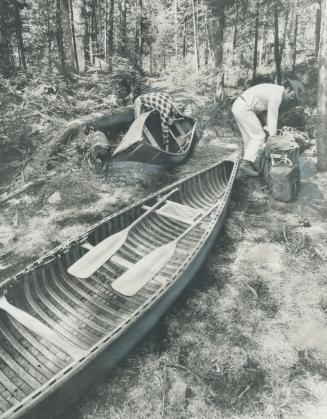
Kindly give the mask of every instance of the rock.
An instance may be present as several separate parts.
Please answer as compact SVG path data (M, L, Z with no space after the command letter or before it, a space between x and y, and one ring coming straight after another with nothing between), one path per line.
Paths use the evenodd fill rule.
M180 410L184 409L186 404L186 397L187 385L181 377L175 372L171 372L169 378L170 384L171 382L171 387L168 393L168 399L169 407L173 409Z
M53 193L48 199L48 201L49 203L54 205L60 203L62 199L61 196L60 192L57 191Z

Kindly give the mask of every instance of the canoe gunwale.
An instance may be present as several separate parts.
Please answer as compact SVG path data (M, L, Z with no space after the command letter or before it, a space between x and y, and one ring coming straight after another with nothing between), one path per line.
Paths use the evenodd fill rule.
M34 269L48 264L58 257L60 258L72 246L78 245L89 237L98 227L116 217L126 214L133 209L141 206L157 197L157 196L170 190L182 183L207 171L221 163L229 160L234 163L225 191L220 204L211 214L206 217L211 217L210 221L206 226L201 238L192 249L191 253L176 269L167 282L163 283L157 291L152 295L129 316L126 320L122 322L106 336L105 336L88 349L85 354L80 359L73 361L48 381L31 393L19 403L15 405L10 409L5 412L3 418L11 417L19 417L23 414L27 413L58 388L66 383L71 377L89 364L98 356L102 353L130 327L144 315L150 307L154 306L161 297L166 293L169 288L174 286L179 278L196 257L199 251L210 237L212 232L228 202L238 166L240 157L240 152L236 152L234 158L230 159L225 159L220 162L214 164L170 185L167 186L147 197L106 217L93 225L83 233L71 239L60 245L30 265L14 277L8 278L4 284L0 287L0 293L6 294L7 288L10 289L27 274Z

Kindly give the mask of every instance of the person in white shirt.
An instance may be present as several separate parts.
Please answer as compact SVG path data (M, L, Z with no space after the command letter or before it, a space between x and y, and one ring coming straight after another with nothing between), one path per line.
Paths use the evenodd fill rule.
M240 95L235 101L232 107L232 112L240 130L244 141L244 156L240 166L241 171L248 176L258 176L258 172L254 164L256 160L258 152L262 147L266 138L275 135L277 131L278 115L279 107L282 102L290 102L295 98L299 99L298 90L291 80L286 80L283 86L267 83L259 84L249 88ZM267 125L262 127L257 114L267 111Z

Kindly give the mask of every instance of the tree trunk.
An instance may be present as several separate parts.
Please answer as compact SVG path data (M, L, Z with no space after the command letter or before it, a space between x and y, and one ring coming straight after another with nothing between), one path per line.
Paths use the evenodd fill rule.
M23 31L21 18L19 8L19 3L15 0L14 1L13 6L14 4L15 22L16 33L17 39L18 47L22 65L25 72L27 68L26 65L25 50L23 40L22 31Z
M224 37L225 15L225 0L205 0L208 8L208 16L212 16L208 20L209 47L213 58L214 74L216 87L215 92L215 101L221 102L224 98L225 94L224 89L224 80L223 57L223 43Z
M127 44L127 7L126 0L124 0L124 5L122 17L122 42L124 54L123 56L126 57L127 55L127 50L126 52Z
M0 0L0 11L1 9L0 18L0 71L2 75L7 76L11 75L14 68L11 57L12 57L11 45L10 38L10 31L8 25L10 11L9 7L10 7L8 0Z
M91 1L91 6L90 25L90 48L89 46L90 54L90 59L91 65L95 65L96 45L96 38L95 21L95 3Z
M317 147L317 161L318 169L323 170L327 170L327 0L321 0L321 26L320 37L319 60L319 69L318 92L318 114Z
M75 43L76 51L78 66L78 71L84 72L85 68L85 61L86 61L84 45L84 38L86 30L85 24L85 20L83 17L83 2L77 2L72 0L73 14L74 23L75 39Z
M84 62L85 66L90 65L91 65L91 58L89 46L90 46L90 18L88 10L86 3L86 0L82 0L81 7L81 17L82 25L84 29L82 37L83 39Z
M72 34L73 48L75 64L75 67L78 74L79 72L79 66L77 50L76 42L75 27L74 19L73 2L74 1L70 0L70 4L71 20L71 28Z
M296 62L296 56L297 42L298 24L298 14L296 14L295 22L294 26L294 30L293 47L293 57L292 70L293 74L295 72Z
M276 73L277 83L281 85L281 64L279 50L280 52L279 41L279 24L278 19L279 21L279 15L278 2L276 2L274 6L274 53L275 57Z
M287 8L286 11L284 27L283 33L283 37L282 42L280 48L279 59L280 57L280 63L282 60L284 51L286 43L286 37L288 24L289 18L289 8Z
M114 45L114 38L113 40L114 34L114 14L115 2L114 0L110 0L109 20L108 25L109 26L108 33L108 54L109 70L111 73L113 69L113 65Z
M47 31L47 37L48 57L48 70L51 74L52 68L52 50L51 46L52 42L51 37L51 29L50 22L51 24L50 12L51 8L50 7L50 0L47 0L46 7L46 11Z
M178 34L179 36L178 29L178 0L174 0L174 41L175 53L175 57L178 58Z
M233 39L233 50L235 50L237 45L238 29L239 11L239 0L236 0L235 5L236 11L236 15L234 28Z
M224 0L206 0L208 9L208 24L209 46L212 52L214 63L214 68L220 68L223 62L223 39L225 18L224 13L224 8L225 4Z
M62 6L61 10L62 12L61 17L62 31L63 39L65 54L65 58L66 72L71 71L76 72L75 64L74 49L73 44L72 27L70 17L71 16L69 4L69 0L61 0Z
M205 8L204 13L204 21L205 39L205 46L204 57L204 61L205 65L208 65L210 49L209 44L208 25L208 18L207 14L208 12L207 8Z
M58 61L59 73L64 74L66 69L65 62L65 54L63 42L63 34L62 27L61 14L62 16L61 9L61 0L56 0L56 36L58 52Z
M138 23L139 27L138 34L138 63L140 71L142 72L143 64L143 35L142 22L143 4L143 0L138 0L139 2L139 14Z
M266 19L263 26L260 51L259 60L259 65L260 65L265 62L267 54L266 53L267 49L267 45L268 29L268 23L267 19ZM267 5L266 9L267 10L262 13L266 14L264 13L268 14L268 11L269 5Z
M319 7L316 12L316 17L315 36L315 53L316 57L318 57L319 51L320 38L321 22L321 0L318 0Z
M183 46L182 53L183 61L185 61L186 55L186 24L184 21L183 30Z
M100 45L99 40L101 37L101 19L99 15L101 14L101 11L99 11L100 7L100 4L98 0L94 0L93 3L93 48L95 57L98 58L100 57Z
M192 0L192 11L193 25L194 45L194 53L195 57L196 71L198 72L200 67L199 63L199 59L198 40L197 28L196 15L196 6L195 1L197 0Z
M107 0L103 0L105 1L104 7L105 5L104 22L104 38L103 42L104 48L104 58L106 62L108 53L107 49L108 45L108 5Z
M287 69L291 70L292 66L293 58L293 41L295 22L296 18L295 17L297 13L297 5L292 2L290 6L289 19L289 23L288 27L286 31L285 44L284 49L283 60L284 64Z
M259 1L257 1L256 6L255 28L254 39L254 44L253 63L253 71L252 80L254 81L256 77L257 66L258 56L258 42L259 22Z

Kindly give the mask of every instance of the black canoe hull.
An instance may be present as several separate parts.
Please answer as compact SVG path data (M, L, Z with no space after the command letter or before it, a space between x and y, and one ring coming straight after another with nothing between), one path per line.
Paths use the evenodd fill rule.
M126 148L119 146L113 154L111 163L116 164L122 162L137 162L145 164L163 167L167 167L177 165L183 162L191 153L197 141L196 129L196 119L185 116L183 120L178 122L179 126L183 126L184 130L189 132L188 139L188 145L182 150L178 150L173 138L170 134L170 151L165 151L163 141L159 115L152 111L145 115L145 117L141 116L141 122L148 127L151 131L158 146L155 146L148 141L143 140L144 133L137 120L132 124L126 136L140 140ZM173 125L172 130L175 129ZM126 141L124 137L123 142Z

